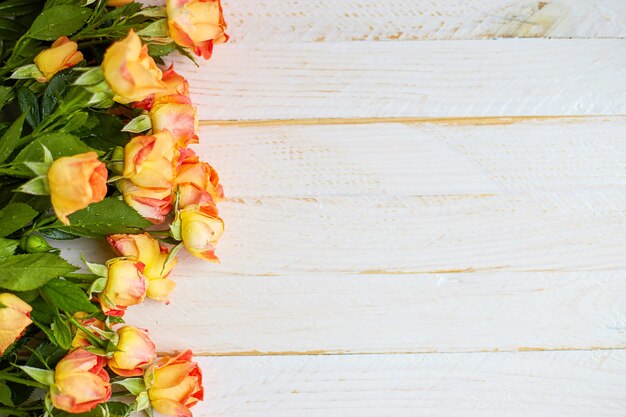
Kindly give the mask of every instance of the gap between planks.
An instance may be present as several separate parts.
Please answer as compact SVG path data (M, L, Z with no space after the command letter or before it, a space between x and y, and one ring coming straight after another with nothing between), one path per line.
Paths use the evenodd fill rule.
M622 115L578 115L570 116L562 115L540 116L527 115L527 116L487 117L482 116L474 117L393 117L315 118L283 119L249 120L203 120L199 121L200 126L225 126L248 127L263 127L300 125L339 125L384 124L434 124L455 126L508 125L530 121L552 121L575 122L587 119L600 119L608 120Z

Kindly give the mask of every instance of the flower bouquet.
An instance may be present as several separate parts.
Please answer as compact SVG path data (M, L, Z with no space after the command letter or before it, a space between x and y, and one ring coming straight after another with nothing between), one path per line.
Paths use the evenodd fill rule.
M0 416L127 416L138 411L151 415L154 410L171 416L192 416L190 408L203 398L201 371L189 351L159 358L147 332L124 322L125 309L143 302L146 297L166 304L176 284L169 274L177 263L177 252L183 248L200 259L217 262L214 247L224 228L215 204L224 196L215 170L196 155L191 146L198 142L198 120L190 99L188 82L164 61L172 51L194 59L194 54L208 60L215 45L228 40L219 0L168 0L165 7L146 6L127 0L0 0ZM67 262L52 242L82 238L106 239L112 248L112 257L105 265L84 261L83 267Z

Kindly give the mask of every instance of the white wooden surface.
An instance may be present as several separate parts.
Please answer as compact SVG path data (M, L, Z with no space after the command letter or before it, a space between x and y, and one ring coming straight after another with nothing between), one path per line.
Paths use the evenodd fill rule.
M184 255L173 276L178 286L169 306L149 302L128 312L128 321L149 328L161 352L193 348L203 366L207 400L193 410L197 417L227 417L540 416L609 417L626 415L626 78L626 3L622 0L489 1L431 0L353 0L333 1L223 0L233 42L215 48L214 59L198 68L177 59L177 68L188 77L203 124L198 152L219 170L228 199L219 206L228 228L217 250L223 262L214 266ZM92 259L108 257L101 246L68 244L67 255L75 260L79 249Z

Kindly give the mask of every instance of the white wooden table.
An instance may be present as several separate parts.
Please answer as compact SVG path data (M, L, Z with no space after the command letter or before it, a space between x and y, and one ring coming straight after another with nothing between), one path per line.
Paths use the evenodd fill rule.
M200 153L219 170L228 198L220 207L228 229L218 248L223 263L213 266L184 255L174 275L178 286L170 306L150 302L128 313L129 322L148 328L162 352L192 347L203 365L207 400L193 411L197 417L539 416L606 417L626 415L626 105L626 0L223 0L233 42L215 49L214 59L199 68L180 60L176 65L189 79L202 122Z

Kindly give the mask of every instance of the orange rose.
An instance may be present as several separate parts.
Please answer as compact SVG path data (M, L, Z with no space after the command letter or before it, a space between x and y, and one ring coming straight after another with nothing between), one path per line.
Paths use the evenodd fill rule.
M61 36L53 43L50 48L42 51L34 58L34 61L40 71L44 74L45 79L37 80L42 82L50 80L54 75L60 71L71 67L83 60L83 55L78 49L77 43L69 40L67 36Z
M107 261L108 275L106 285L104 291L100 294L99 299L100 303L105 314L111 316L123 316L126 309L129 306L140 304L145 298L148 284L147 280L143 274L144 266L141 262L136 261L131 258L115 258Z
M126 5L133 2L135 0L108 0L107 5L107 6L114 7L118 7Z
M162 93L166 91L166 85L161 81L162 73L148 53L146 44L142 46L139 36L131 29L125 39L114 43L108 48L103 58L102 67L106 80L115 94L114 100L123 104L143 100L157 93Z
M181 417L193 417L190 408L203 399L202 373L197 363L192 362L192 352L188 350L174 357L166 357L160 358L151 366L147 369L144 378L152 406L157 412L167 415Z
M166 216L172 209L172 193L170 188L145 188L134 185L131 181L122 179L118 181L118 186L124 197L125 202L136 210L142 216L155 224L159 224L165 221Z
M178 203L180 208L184 208L190 205L207 203L208 204L214 204L214 201L222 199L224 195L222 186L219 183L219 175L208 163L200 162L198 158L192 150L181 151L181 156L179 159L179 164L177 169L176 182L178 186Z
M116 331L119 337L117 345L117 349L108 363L109 368L117 374L126 377L142 375L144 369L156 356L155 345L150 339L145 331L126 325Z
M119 234L107 236L107 239L117 256L133 257L145 265L143 275L149 280L147 295L150 298L168 303L169 301L168 297L175 287L175 283L168 278L171 271L176 264L178 259L175 257L166 263L169 251L166 247L161 246L157 240L147 233L141 234Z
M163 96L157 99L150 111L153 132L161 132L165 130L170 131L178 147L185 147L191 143L198 143L198 138L196 134L198 130L198 121L195 108L188 97L180 95Z
M174 139L168 131L164 131L148 136L138 136L132 139L125 147L124 176L138 186L152 188L171 188L173 183L178 152L175 147Z
M166 5L168 17L168 25L170 34L176 43L184 47L192 48L196 55L201 56L205 59L209 59L212 53L213 45L226 42L229 36L225 34L226 23L223 17L222 8L219 0L167 0Z
M206 204L188 206L181 210L178 214L181 226L181 236L184 245L189 252L196 257L214 262L219 261L215 254L214 246L222 235L224 228L224 224L221 218L217 214L217 210L214 205Z
M162 92L156 93L139 102L132 103L132 107L143 109L149 111L152 107L156 98L173 95L179 95L189 97L189 86L186 79L174 71L173 63L169 68L162 73L162 80L166 86L166 90Z
M101 330L105 330L105 323L95 317L91 317L87 318L88 314L83 312L79 312L73 315L83 327L88 328L93 327ZM83 347L88 347L92 345L91 341L90 341L85 333L81 329L77 329L74 337L71 344L72 348Z
M52 404L58 409L73 413L83 413L92 410L99 404L106 402L111 396L111 387L108 374L104 368L105 359L83 349L79 348L71 352L57 363L54 374L54 384L51 388L51 396Z
M57 159L52 164L47 175L51 197L52 205L57 216L62 223L69 224L68 215L86 207L90 204L104 200L107 190L107 170L104 163L98 160L98 156L94 151Z
M4 353L6 349L22 336L25 330L32 322L30 315L32 307L15 295L10 293L2 293L0 296L0 355Z

